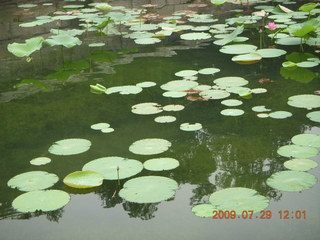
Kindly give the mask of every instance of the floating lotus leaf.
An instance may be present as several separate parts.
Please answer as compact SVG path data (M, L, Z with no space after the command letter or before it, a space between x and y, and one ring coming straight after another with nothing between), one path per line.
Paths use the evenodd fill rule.
M185 107L183 105L175 104L169 104L171 105L167 105L163 107L163 110L166 111L180 111L184 109Z
M285 162L284 161L284 166L289 169L291 170L298 171L307 171L318 166L317 162L314 161L309 159L291 159L293 160L289 160Z
M292 113L291 113L287 111L274 111L276 112L269 113L269 117L271 118L278 119L284 119L292 116Z
M124 86L120 86L112 87L108 88L105 92L106 94L119 93L122 95L135 94L136 94L140 93L143 89L141 87L134 85L128 85Z
M279 57L286 54L287 52L285 50L279 49L268 48L266 49L260 49L255 52L262 56L262 58L272 58Z
M316 108L320 107L320 96L309 94L304 94L302 95L298 95L292 96L288 98L288 105L299 108L305 108L309 109Z
M154 118L155 122L162 123L170 123L176 121L176 117L172 116L158 116L160 117L156 117L155 120Z
M298 145L307 146L311 147L320 148L320 135L314 134L299 134L291 138L291 140L294 144Z
M316 122L320 122L320 111L314 111L312 112L311 112L306 115L307 117L308 118L312 121Z
M164 97L179 98L186 96L187 94L186 92L172 91L167 91L169 92L165 92L162 94Z
M280 38L276 40L276 43L280 45L291 46L296 45L300 45L301 42L301 38L297 37L288 37L286 38Z
M197 82L188 80L173 80L175 81L171 81L165 84L161 85L161 89L168 91L185 91L197 86L198 84Z
M285 61L287 62L283 62L282 65L283 67L287 68L291 68L296 66L296 63L289 61Z
M21 43L16 43L8 44L7 48L9 52L10 52L16 56L19 57L23 57L28 56L34 52L41 49L42 45L43 41L44 43L44 38L42 37L34 37L36 38L32 38L25 40L25 43L19 44Z
M73 9L82 8L85 6L83 5L78 4L80 5L76 4L73 4L75 5L66 5L62 7L65 9Z
M227 45L222 47L219 51L226 54L235 54L233 55L245 54L253 52L255 52L257 48L256 46L248 44L235 44L233 45Z
M197 31L202 32L210 30L210 27L208 26L195 26L197 27L193 27L192 30L193 31Z
M139 38L134 40L136 44L147 45L149 45L161 42L161 40L157 38Z
M239 100L235 99L228 99L223 101L220 103L226 106L232 107L235 106L239 106L243 104L243 102Z
M79 18L77 16L69 15L62 15L58 16L53 16L52 19L55 20L61 20L62 21L74 19Z
M222 99L226 98L230 96L230 93L226 91L222 90L214 90L210 89L208 90L202 91L199 95L204 98L213 99Z
M142 88L147 88L151 87L156 86L156 83L155 82L145 81L147 82L142 82L135 85Z
M154 203L163 201L174 197L176 190L178 186L177 182L171 179L166 177L154 176L146 176L144 177L140 177L132 179L126 182L123 186L119 193L119 196L127 201L131 202L140 203Z
M125 35L123 36L125 37L133 39L139 39L150 38L154 36L154 34L149 32L133 32L133 33Z
M82 41L78 38L67 34L61 33L63 34L60 34L52 36L45 40L46 43L50 46L62 45L63 46L67 48L71 48L77 45L81 45L82 43Z
M248 81L241 77L236 77L232 76L230 77L225 77L219 78L215 80L214 79L214 83L218 85L218 86L227 87L240 87L245 85L248 84Z
M105 133L109 133L114 132L114 129L112 128L105 128L100 130L102 131L101 132Z
M209 85L199 85L195 87L194 86L193 90L197 91L201 91L199 92L204 91L211 89L212 87Z
M244 26L239 26L235 29L234 29L232 33L226 34L224 35L222 39L217 40L213 42L216 45L221 45L219 46L225 45L237 39L239 34L241 34L243 32L244 28Z
M213 215L213 211L219 211L215 208L214 208L212 204L200 204L196 205L192 208L192 212L197 216L206 218L209 217L211 218Z
M135 31L150 31L158 29L160 27L156 24L137 24L132 26L131 25L130 30Z
M159 154L166 151L171 147L171 143L168 141L164 139L152 138L146 138L148 139L144 139L136 141L130 145L129 150L130 151L136 154L143 155L148 155Z
M265 197L261 195L256 191L252 189L239 187L232 187L234 188L229 188L217 191L212 194L209 199L214 208L224 211L230 211L234 210L237 215L241 215L243 211L248 211L259 212L267 208L269 204L269 200Z
M227 87L226 90L227 92L237 94L240 96L245 96L249 94L251 94L251 89L246 87Z
M69 194L63 191L59 190L42 190L38 191L35 191L29 192L22 194L13 200L12 204L13 208L21 212L25 212L25 213L29 212L44 211L53 211L63 207L64 206L70 201L70 197Z
M249 53L245 54L237 55L233 57L232 56L232 61L233 61L240 64L251 64L259 62L262 58L262 56L256 53Z
M100 47L105 46L105 43L92 43L87 46L91 47Z
M152 171L158 171L171 170L176 168L180 165L178 161L176 159L172 158L153 158L155 159L150 159L143 163L145 169Z
M296 145L286 145L281 147L280 147L277 152L280 155L285 157L304 158L310 158L314 157L318 155L318 151L316 148L312 147Z
M32 191L45 189L50 187L54 185L58 180L59 179L57 175L43 171L31 171L29 172L28 172L17 175L9 180L7 184L8 184L9 187L18 189L21 191Z
M269 116L269 114L265 113L260 113L256 115L258 116L256 117L263 118L268 118Z
M255 94L257 94L266 93L267 91L267 89L263 88L253 88L255 89L251 89L251 92Z
M252 107L252 110L255 112L267 112L272 110L270 109L268 109L263 105L259 106Z
M88 171L76 171L67 175L63 180L64 184L66 184L68 186L75 188L89 188L96 187L102 185L104 177L99 173L92 171L86 170Z
M158 103L148 102L146 103L142 103L134 105L132 107L131 111L136 114L145 115L155 114L159 113L163 111L162 107Z
M225 116L239 116L244 114L244 111L240 109L225 109L220 112L220 113Z
M65 140L61 140L54 143L48 150L51 154L58 155L70 155L79 154L85 152L89 150L91 146L91 142L89 140L83 139L63 139Z
M304 62L300 62L296 64L296 66L304 68L311 68L319 65L320 64L316 62L306 61L302 61Z
M180 125L180 129L184 131L196 131L202 129L202 124L198 123L183 123Z
M91 125L91 129L96 130L101 130L107 128L111 127L110 126L110 124L106 123L99 123Z
M198 73L206 75L216 74L214 73L220 72L220 69L216 68L204 68L198 71Z
M178 72L177 73L176 71L175 76L182 77L186 77L193 76L198 74L198 71L192 70L183 70Z
M30 162L30 164L38 166L43 165L44 165L51 162L51 159L47 157L39 157L32 159Z
M141 172L143 168L143 164L137 160L129 159L121 157L111 156L113 157L105 157L96 159L91 161L87 163L83 166L82 170L85 171L87 170L96 172L102 175L104 179L109 180L125 179L135 175Z
M277 172L271 175L266 181L267 185L275 189L283 191L294 192L298 192L304 190L309 189L315 185L317 181L317 178L313 175L309 173L298 171L280 171L282 172Z
M211 35L207 33L203 32L197 32L195 33L186 33L181 35L180 38L184 40L201 40L210 39L211 37Z

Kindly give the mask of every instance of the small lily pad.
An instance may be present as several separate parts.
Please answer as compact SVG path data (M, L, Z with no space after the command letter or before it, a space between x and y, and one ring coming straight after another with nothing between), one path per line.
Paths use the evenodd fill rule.
M304 158L310 158L314 157L318 155L318 151L316 148L312 147L296 145L292 144L293 145L286 145L279 148L277 152L280 155L285 157Z
M52 154L57 155L70 155L79 154L85 152L89 150L91 146L91 142L89 140L83 139L65 139L56 142L50 147L48 151Z
M199 95L204 98L211 99L222 99L226 98L230 96L230 93L224 90L218 90L210 89L208 90L202 91Z
M186 33L181 35L180 38L184 40L203 40L210 39L211 37L211 35L207 33L203 32L195 32L193 33Z
M183 105L175 104L169 104L171 105L167 105L163 107L163 110L166 111L180 111L184 109L185 107Z
M211 204L197 204L199 205L195 205L192 209L192 211L196 216L206 218L211 218L213 215L213 211L217 211L217 209Z
M47 157L39 157L32 159L30 162L30 164L38 166L47 164L51 162L51 159Z
M268 92L267 91L267 89L263 88L253 88L255 89L251 89L251 92L255 94L260 94Z
M248 54L243 54L237 55L233 57L232 56L232 61L233 61L240 64L251 64L259 62L262 58L262 56L257 53L246 53Z
M215 68L204 68L202 69L201 69L197 72L200 74L206 75L210 75L214 74L221 71L219 70L221 69Z
M307 146L311 147L320 148L320 135L314 134L299 134L291 138L291 140L294 144L298 145Z
M153 158L155 159L150 159L143 163L145 169L152 171L158 171L171 170L176 168L180 165L178 161L176 159L172 158Z
M134 105L132 107L131 111L136 114L145 115L155 114L159 113L163 111L162 107L158 103L148 102L146 103L142 103Z
M130 151L136 154L143 155L148 155L159 154L168 150L171 145L172 145L168 140L155 138L146 138L148 139L144 139L136 141L130 145L129 150Z
M309 109L316 108L320 107L320 96L309 94L304 94L302 95L298 95L292 96L288 98L288 105L299 108L305 108Z
M107 128L111 127L110 126L110 124L106 123L98 123L91 125L91 129L96 130L101 130Z
M240 116L244 114L244 111L240 109L225 109L220 112L220 113L225 116Z
M172 179L166 177L154 176L143 176L145 177L140 177L132 179L126 182L123 186L119 193L119 196L127 201L131 202L140 203L154 203L163 201L174 197L176 190L178 186L177 182Z
M269 116L269 114L265 113L260 113L256 115L258 116L256 117L263 118L268 118Z
M186 96L187 94L186 92L174 91L166 91L168 92L164 92L162 95L165 97L178 98L180 98Z
M147 88L151 87L156 86L156 83L155 82L147 81L146 82L142 82L135 85L142 88Z
M91 47L100 47L105 46L105 43L92 43L87 46Z
M243 102L239 100L235 99L226 99L228 100L224 100L220 103L226 106L232 107L235 106L239 106L243 104Z
M70 195L67 193L63 191L59 190L41 190L37 191L33 191L22 194L13 200L12 204L13 208L17 209L18 211L28 213L26 212L47 211L53 211L63 207L64 206L70 201Z
M17 175L9 180L7 184L8 184L9 187L18 189L21 191L29 191L42 190L50 187L54 185L58 180L59 179L57 175L43 171L31 171L29 172L28 172Z
M255 112L268 112L272 110L270 109L268 109L263 105L259 106L252 107L252 110Z
M134 40L136 44L145 45L150 45L155 44L161 42L161 40L157 38L139 38Z
M183 123L180 125L180 129L184 131L196 131L202 129L202 124L198 123Z
M186 77L193 76L198 74L198 71L192 70L183 70L178 72L177 73L176 71L175 76L182 77Z
M154 118L155 122L162 123L170 123L176 121L176 117L172 116L158 116L160 117L156 117L155 120Z
M114 129L109 127L110 128L105 128L101 129L101 132L105 133L109 133L114 132Z
M64 184L65 184L70 187L77 188L89 188L96 187L102 185L104 177L100 174L96 172L87 170L88 171L76 171L67 175L63 180Z
M308 118L312 121L316 122L320 122L320 111L314 111L312 112L311 112L306 115L307 117Z
M319 65L319 63L310 61L302 61L304 62L300 62L296 64L298 67L307 68L311 68Z
M277 111L269 113L269 117L271 118L278 119L284 119L292 116L292 113L291 113L287 111Z
M317 162L314 161L309 159L291 159L293 160L289 160L285 162L284 161L284 166L289 169L291 170L298 171L307 171L318 166Z
M271 175L266 181L267 185L275 189L283 191L294 192L298 192L304 190L309 189L315 185L317 181L317 178L313 175L309 173L298 171L280 171L282 172L277 172Z
M168 83L161 85L161 89L168 91L185 91L193 88L199 85L197 82L189 80L172 80L174 81L169 81Z

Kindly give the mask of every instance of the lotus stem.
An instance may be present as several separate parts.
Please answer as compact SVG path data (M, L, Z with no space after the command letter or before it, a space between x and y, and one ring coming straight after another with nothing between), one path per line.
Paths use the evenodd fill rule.
M120 167L119 169L119 166L117 166L117 173L118 183L118 187L120 184L119 171Z

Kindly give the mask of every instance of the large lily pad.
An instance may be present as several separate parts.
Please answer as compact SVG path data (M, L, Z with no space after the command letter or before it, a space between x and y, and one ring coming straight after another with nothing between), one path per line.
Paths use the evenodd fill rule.
M292 96L288 98L288 105L299 108L305 108L309 109L316 108L320 107L320 96L309 94L304 94L302 95L298 95Z
M226 54L232 54L236 55L241 54L245 54L253 52L255 52L257 48L256 46L248 44L236 44L232 45L227 45L222 47L219 51Z
M306 115L307 117L308 118L312 121L316 122L320 122L320 111L314 111L312 112L311 112Z
M285 50L279 49L268 48L266 49L260 49L256 51L258 54L262 56L262 58L272 58L279 57L286 54L287 52Z
M317 178L313 175L309 173L298 171L283 171L272 174L266 181L267 185L275 189L283 191L296 192L304 190L309 189L315 185L317 181Z
M241 77L231 76L229 77L222 77L215 80L214 79L214 83L218 85L218 86L227 87L240 87L248 84L248 81Z
M213 206L215 208L223 211L227 210L231 211L234 210L238 216L244 211L251 211L258 212L267 208L269 204L269 200L265 197L261 195L256 191L252 189L239 187L235 187L233 188L229 188L225 189L215 192L210 196L209 200Z
M132 107L131 111L136 114L144 115L148 115L155 114L162 112L163 110L160 104L151 102L145 102L147 103L142 103L134 105Z
M52 154L57 155L70 155L79 154L85 152L89 150L91 146L91 142L88 140L84 139L80 139L74 138L76 139L66 139L55 142L49 149L48 151Z
M162 89L168 91L185 91L193 88L194 87L198 86L198 83L194 81L188 80L172 80L174 81L169 81L169 82L160 86L161 88Z
M192 212L197 216L207 218L208 216L208 218L213 216L213 211L219 211L211 204L197 204L199 205L195 205L192 209Z
M319 148L320 148L320 135L314 134L300 134L293 137L292 137L291 141L295 144L299 145L312 147Z
M70 201L70 197L69 194L63 191L59 190L42 190L38 191L34 191L25 193L19 196L15 199L14 200L12 204L13 208L17 209L18 211L28 213L26 212L47 211L51 211L56 210L63 207L64 206Z
M178 186L177 182L172 179L166 177L154 176L146 176L144 177L140 177L132 179L126 182L123 186L119 193L119 196L127 201L131 202L140 203L154 203L169 199L174 197L176 190Z
M155 159L150 159L143 163L145 169L152 171L158 171L171 170L176 168L180 165L178 161L176 159L172 158L153 158Z
M144 155L148 155L159 154L166 151L171 147L171 143L168 141L164 139L152 138L146 138L148 139L144 139L136 141L130 145L129 150L130 151L136 154Z
M83 171L87 171L87 170L96 172L102 175L104 179L109 180L125 179L135 175L141 172L143 168L143 167L142 163L136 160L113 156L111 157L105 157L96 159L89 162L84 165L82 169Z
M102 185L104 177L99 173L92 171L87 170L85 171L76 171L67 175L63 180L64 184L74 188L89 188L96 187Z
M317 162L314 161L309 159L291 159L293 160L289 160L285 162L284 161L284 166L289 169L291 170L298 171L307 171L318 166Z
M286 145L279 148L277 152L279 155L287 157L304 158L309 158L314 157L318 155L318 151L316 148L305 146L296 145L292 144L294 145Z
M17 175L9 180L7 184L8 184L9 187L18 189L21 191L29 191L42 190L50 187L54 185L58 180L59 179L57 175L43 171L31 171L29 172L28 172Z
M224 90L214 90L210 89L208 90L202 91L199 95L204 98L211 99L222 99L226 98L230 96L230 93Z

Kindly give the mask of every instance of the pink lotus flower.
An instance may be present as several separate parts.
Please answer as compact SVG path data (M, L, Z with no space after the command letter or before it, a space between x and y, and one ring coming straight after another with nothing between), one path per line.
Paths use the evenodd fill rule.
M277 27L275 23L273 22L269 22L268 24L268 28L271 30L275 30Z

